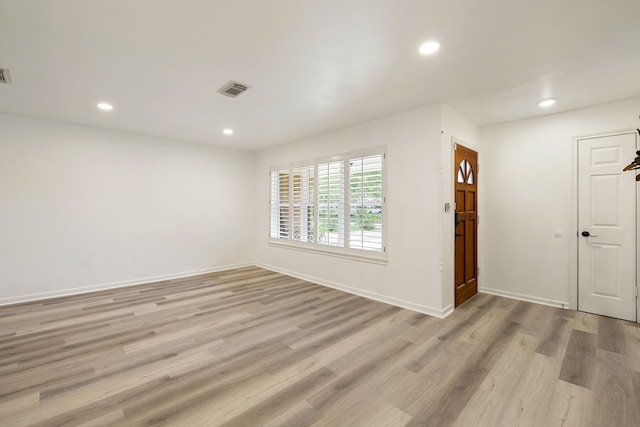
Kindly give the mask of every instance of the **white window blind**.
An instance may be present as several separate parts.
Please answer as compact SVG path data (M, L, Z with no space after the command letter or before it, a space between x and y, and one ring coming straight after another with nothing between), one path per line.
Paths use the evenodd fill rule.
M350 237L349 244L351 248L363 250L383 251L382 230L382 207L383 203L382 188L382 155L374 155L350 160L349 192L350 214Z
M306 242L314 242L316 233L315 189L315 174L313 166L305 166L296 168L271 171L271 231L270 236L273 238Z
M307 248L356 253L384 253L383 215L385 210L384 187L384 152L380 149L373 152L332 157L331 159L300 163L287 168L271 168L270 235L272 240L285 243L303 244Z
M319 220L318 235L318 243L333 246L344 246L345 238L345 206L344 177L345 173L344 168L345 163L342 159L334 162L322 163L318 165L318 203L319 209L318 216Z

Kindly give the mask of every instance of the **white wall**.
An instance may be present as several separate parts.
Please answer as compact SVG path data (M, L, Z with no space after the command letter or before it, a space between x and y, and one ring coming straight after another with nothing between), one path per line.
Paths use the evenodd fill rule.
M441 105L433 105L349 128L333 133L259 152L256 161L257 176L255 184L258 216L255 242L257 263L263 266L370 297L436 315L443 315L440 265L441 257L441 220L440 149ZM269 221L269 167L282 164L349 152L383 145L387 147L386 191L388 196L386 228L388 265L381 265L268 245Z
M455 202L454 187L454 175L458 165L454 165L453 146L454 141L478 152L478 162L482 163L482 153L480 149L480 128L448 106L443 104L442 111L441 156L442 201L441 208L442 238L442 306L445 307L454 305L454 284L455 256L454 237L455 231L453 202ZM444 203L450 203L451 208L449 212L444 212ZM479 193L478 203L481 204L483 195ZM484 179L478 175L478 180ZM479 258L483 255L479 253Z
M251 247L253 216L253 154L210 146L96 129L0 114L0 303L5 303L126 284L189 274L252 261Z
M451 138L480 151L480 220L479 251L481 290L556 305L570 303L572 216L573 139L578 136L640 127L640 98L576 111L479 128L446 105L433 105L302 141L252 153L0 114L0 304L85 290L104 288L252 263L434 315L445 315L453 303L453 213L444 214L443 203L453 202ZM381 265L268 245L269 217L269 166L387 145L387 235L388 265Z
M570 304L572 288L570 277L572 273L571 239L576 239L576 230L572 228L572 179L574 175L574 137L582 136L640 127L640 97L630 100L564 113L492 126L481 129L482 151L480 223L481 234L480 249L482 254L480 284L483 290L556 305ZM554 237L556 231L562 232L563 237Z

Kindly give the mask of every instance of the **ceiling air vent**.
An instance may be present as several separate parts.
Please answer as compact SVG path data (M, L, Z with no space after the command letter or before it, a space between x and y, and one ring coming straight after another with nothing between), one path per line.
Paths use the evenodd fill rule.
M11 84L11 80L9 70L7 69L0 68L0 83L5 84Z
M245 85L232 81L230 81L217 91L223 95L231 97L235 97L250 88L250 86Z

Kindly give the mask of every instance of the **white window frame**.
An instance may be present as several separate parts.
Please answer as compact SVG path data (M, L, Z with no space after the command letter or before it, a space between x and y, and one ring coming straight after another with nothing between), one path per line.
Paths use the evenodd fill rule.
M268 242L270 246L278 247L351 259L381 264L386 264L388 260L387 253L387 197L386 192L387 186L386 147L382 146L343 154L336 156L318 158L311 160L282 164L270 167L268 176L269 190L269 219ZM277 208L272 205L273 196L272 173L277 171L314 166L314 205L315 213L314 217L316 230L315 236L316 240L319 221L318 190L318 165L331 162L344 161L344 183L345 189L344 212L341 216L344 222L344 242L349 242L349 232L350 204L348 199L349 193L349 160L360 157L366 157L376 155L382 155L382 251L355 249L349 247L320 244L316 242L302 242L293 239L291 228L287 239L272 237L272 216ZM291 209L289 215L291 221Z

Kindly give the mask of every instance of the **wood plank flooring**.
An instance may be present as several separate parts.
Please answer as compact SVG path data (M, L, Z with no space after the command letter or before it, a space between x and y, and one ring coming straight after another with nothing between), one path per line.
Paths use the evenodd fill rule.
M251 267L187 278L29 303L0 307L0 426L134 426L141 425L210 426L640 426L640 329L633 323L482 294L478 294L443 320L383 304L255 267Z

